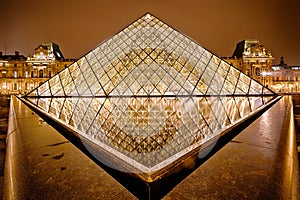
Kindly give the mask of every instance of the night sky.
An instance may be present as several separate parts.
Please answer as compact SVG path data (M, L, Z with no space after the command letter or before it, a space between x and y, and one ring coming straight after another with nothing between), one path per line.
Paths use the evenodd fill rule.
M152 0L145 1L139 0L87 0L83 1L65 0L0 0L0 16L1 20L0 37L0 51L7 54L13 54L17 51L26 56L33 54L34 50L41 42L52 41L60 45L61 50L65 58L79 58L95 47L104 40L112 36L143 15L149 12L174 28L192 38L205 48L221 57L231 56L235 48L236 43L244 39L258 39L275 57L274 65L279 63L280 57L284 56L286 63L290 65L300 65L300 1L292 0L250 0L246 1L238 0Z

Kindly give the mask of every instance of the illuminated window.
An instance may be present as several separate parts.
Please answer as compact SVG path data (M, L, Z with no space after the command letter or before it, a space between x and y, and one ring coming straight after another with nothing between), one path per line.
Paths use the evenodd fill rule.
M2 77L6 77L6 71L2 71Z
M6 90L6 82L3 82L2 85L2 89L5 90Z
M28 71L25 71L25 77L28 78Z
M14 71L14 78L17 78L18 74L17 71Z
M40 59L45 59L45 57L43 52L40 52Z
M50 51L49 50L48 56L49 58L53 58L54 57L52 52Z

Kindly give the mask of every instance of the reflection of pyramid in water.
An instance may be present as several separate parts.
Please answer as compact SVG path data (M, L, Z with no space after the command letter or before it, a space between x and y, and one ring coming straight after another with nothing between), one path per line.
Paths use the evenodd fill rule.
M115 155L120 160L147 173L161 169L213 138L218 136L224 131L262 108L276 96L273 92L206 50L189 38L170 27L150 14L146 14L135 22L124 29L69 66L24 97L28 101L43 113Z

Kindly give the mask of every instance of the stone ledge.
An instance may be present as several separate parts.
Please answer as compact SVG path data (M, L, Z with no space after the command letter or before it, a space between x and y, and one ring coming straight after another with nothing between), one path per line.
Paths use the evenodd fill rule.
M298 163L295 134L291 98L284 97L259 117L239 134L169 192L163 199L298 199ZM11 103L8 137L7 158L5 173L4 199L137 199L131 193L54 129L28 108L19 100L13 96Z
M4 199L137 199L131 193L79 150L54 129L28 108L16 97L12 97L11 102L7 142L7 148L5 172L4 179L5 177Z
M290 97L286 96L279 101L263 114L220 150L174 188L163 198L166 199L298 199L299 196L298 161L293 116L293 105Z

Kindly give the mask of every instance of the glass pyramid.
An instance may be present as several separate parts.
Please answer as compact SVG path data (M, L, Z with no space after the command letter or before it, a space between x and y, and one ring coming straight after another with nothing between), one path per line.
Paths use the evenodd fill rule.
M225 131L264 107L275 98L276 94L208 51L188 37L172 28L152 15L148 13L115 35L104 42L53 77L22 98L30 103L33 107L62 125L68 127L78 134L112 155L116 163L111 165L117 168L119 161L139 172L150 175L179 161L191 152L218 137ZM147 180L155 180L153 176Z

